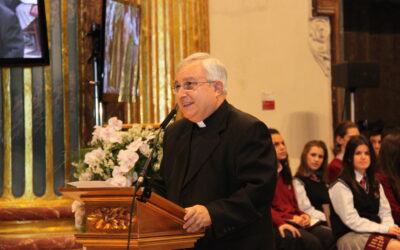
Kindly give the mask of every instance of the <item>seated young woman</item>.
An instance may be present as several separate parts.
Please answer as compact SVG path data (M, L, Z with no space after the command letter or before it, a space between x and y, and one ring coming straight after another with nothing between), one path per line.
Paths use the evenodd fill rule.
M367 249L400 249L400 241L395 238L400 238L400 229L394 222L391 214L390 207L381 185L375 177L374 163L375 159L375 155L371 146L367 138L363 136L355 136L348 141L343 159L343 169L341 174L337 181L330 186L329 193L332 207L330 216L333 232L337 238L337 248L340 250ZM385 248L372 248L375 246L382 246Z
M320 226L322 225L311 226L311 217L299 209L292 183L292 178L285 143L282 137L278 131L274 129L270 129L273 145L274 143L278 161L278 176L276 190L271 209L272 214L272 218L276 233L275 233L277 249L334 249L335 243L332 232L326 227Z
M313 140L306 143L302 152L300 165L293 180L293 183L299 209L310 215L313 219L325 222L327 221L326 215L323 211L323 204L329 205L330 202L327 185L327 170L328 152L325 143L322 141Z
M397 225L400 225L400 133L395 133L385 136L385 137L380 150L380 172L375 174L382 185L386 196L389 202L391 209L392 214L394 221Z

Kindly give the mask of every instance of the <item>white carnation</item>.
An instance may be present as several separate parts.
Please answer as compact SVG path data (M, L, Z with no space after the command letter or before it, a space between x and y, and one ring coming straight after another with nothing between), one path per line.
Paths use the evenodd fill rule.
M125 174L124 170L123 172L119 166L115 166L113 170L112 175L113 177L120 176L124 175Z
M90 165L94 165L98 164L104 159L105 155L104 151L101 149L99 148L94 150L90 152L88 152L85 156L84 163L88 164L90 167Z
M119 165L121 168L121 170L127 172L134 167L139 158L139 155L134 151L129 149L127 150L121 150L118 155L118 159Z
M139 138L135 140L127 146L127 149L134 151L137 151L143 143L142 139L140 138Z
M93 174L89 172L84 172L86 173L82 173L79 177L79 181L88 181L92 180L93 176Z
M131 184L128 179L124 176L116 176L112 178L108 181L113 185L119 187L126 187L131 185Z
M121 120L119 120L115 117L113 117L108 120L108 127L114 130L118 131L122 129L122 124L123 124Z
M101 132L103 129L103 127L97 125L93 127L95 128L95 129L93 133L91 134L93 135L91 143L93 144L95 142L100 139Z

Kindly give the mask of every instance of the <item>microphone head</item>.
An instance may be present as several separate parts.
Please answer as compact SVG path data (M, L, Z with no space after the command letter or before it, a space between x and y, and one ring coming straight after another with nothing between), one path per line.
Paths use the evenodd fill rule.
M160 129L164 129L168 124L175 116L177 112L178 108L178 105L176 104L174 109L172 109L170 113L169 113L165 119L160 125Z

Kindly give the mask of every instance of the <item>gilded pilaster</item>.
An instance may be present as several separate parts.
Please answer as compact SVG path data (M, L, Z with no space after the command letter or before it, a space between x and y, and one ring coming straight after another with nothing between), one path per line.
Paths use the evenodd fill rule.
M33 158L32 129L32 119L33 121L32 112L32 68L24 68L23 72L24 90L24 109L25 145L25 191L22 199L29 200L34 200L33 185Z
M11 167L12 169L12 143L11 132L12 128L11 119L11 107L10 74L10 69L5 67L2 71L2 77L3 99L3 131L4 139L3 137L4 147L4 179L3 194L2 198L5 200L9 200L13 199L12 188Z

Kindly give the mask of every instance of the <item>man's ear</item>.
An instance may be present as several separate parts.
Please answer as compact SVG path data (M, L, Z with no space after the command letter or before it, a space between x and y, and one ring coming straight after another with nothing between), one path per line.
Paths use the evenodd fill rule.
M214 82L215 89L218 94L221 95L223 94L224 85L225 84L221 81L218 80Z

